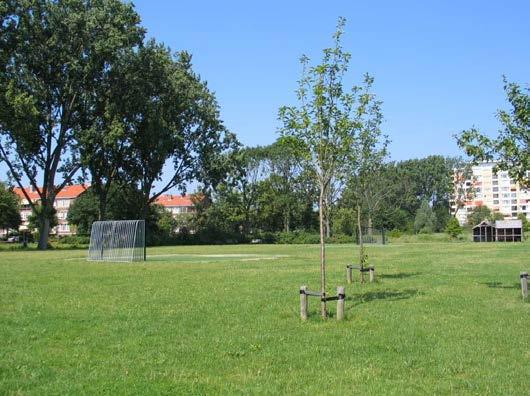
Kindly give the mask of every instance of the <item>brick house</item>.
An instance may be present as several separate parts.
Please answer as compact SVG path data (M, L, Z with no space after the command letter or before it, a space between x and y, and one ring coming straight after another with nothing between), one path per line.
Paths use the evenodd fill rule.
M67 217L69 208L74 200L89 187L87 185L81 184L79 185L75 185L67 186L58 193L54 204L57 214L58 225L52 229L51 233L60 236L70 235L75 234L75 229L68 224ZM20 197L21 201L20 205L21 209L20 212L22 220L22 225L20 226L20 230L27 230L29 224L28 217L32 214L32 209L25 196L20 188L14 188L13 191ZM38 203L40 199L38 192L28 186L26 190L30 198L33 203Z
M182 195L163 194L156 199L155 203L162 206L167 210L172 213L174 217L184 213L195 213L195 208L192 196L188 195L180 196Z

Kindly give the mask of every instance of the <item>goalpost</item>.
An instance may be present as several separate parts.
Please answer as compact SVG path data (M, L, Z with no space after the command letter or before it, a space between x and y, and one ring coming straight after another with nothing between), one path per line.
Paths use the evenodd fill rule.
M96 221L92 224L90 242L87 261L93 261L122 262L145 261L145 220L123 220L121 221Z

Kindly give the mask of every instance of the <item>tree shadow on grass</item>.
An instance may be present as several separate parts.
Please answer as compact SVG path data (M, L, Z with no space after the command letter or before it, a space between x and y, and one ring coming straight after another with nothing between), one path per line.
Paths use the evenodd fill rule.
M510 289L518 289L521 287L519 283L515 283L512 285L504 285L503 283L496 281L492 281L494 282L486 282L481 284L485 285L490 288Z
M346 309L351 309L351 307L365 303L378 300L395 301L399 300L408 299L423 294L416 289L405 289L403 290L390 290L374 291L351 295L346 297L346 300L352 303L347 305L350 307Z
M422 274L418 272L413 272L409 273L405 272L399 272L401 273L391 274L379 274L378 277L382 279L402 279L417 276Z

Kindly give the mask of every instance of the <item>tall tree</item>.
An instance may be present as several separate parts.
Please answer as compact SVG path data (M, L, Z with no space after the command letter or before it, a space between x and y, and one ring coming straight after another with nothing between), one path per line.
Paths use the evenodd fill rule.
M268 178L272 192L267 200L273 203L277 208L281 216L283 228L283 232L290 232L295 213L299 212L300 204L299 185L303 168L304 146L300 141L291 137L280 137L275 143L267 147L265 159L270 173Z
M111 68L119 53L139 43L143 36L143 30L139 25L139 17L135 12L132 5L118 0L72 0L68 1L44 0L13 1L9 0L0 6L0 84L3 88L0 97L0 160L6 162L11 176L22 190L25 197L39 217L39 249L46 249L55 198L59 191L71 182L80 168L76 139L79 132L89 127L95 105L95 99L100 95L101 81ZM31 201L24 185L26 179L39 196L40 209L36 211L36 204Z
M482 134L475 128L464 131L457 137L457 142L474 161L497 161L496 169L507 170L510 176L525 187L530 188L530 87L522 88L519 84L509 82L504 77L504 90L511 106L511 110L498 110L497 115L503 127L495 139Z
M21 223L21 219L19 205L19 197L3 183L0 181L0 229L18 229Z
M414 225L414 229L416 233L433 233L436 221L436 216L434 212L430 206L428 200L423 200L421 205L416 214Z
M309 57L303 56L301 60L303 71L297 92L299 106L287 106L280 108L279 116L283 124L282 135L294 137L303 143L307 154L305 164L315 176L319 189L320 269L321 313L322 318L327 318L326 299L325 210L325 205L332 183L343 180L351 162L355 160L355 142L363 126L363 119L373 99L372 97L364 97L361 86L353 86L351 90L344 89L343 81L347 71L351 55L343 50L341 42L346 19L340 18L334 36L334 47L324 49L321 63L311 67ZM365 87L370 82L365 80Z
M234 135L227 130L220 119L218 105L214 96L203 81L193 72L190 54L181 51L174 60L168 49L152 41L124 60L124 72L129 83L124 85L128 90L123 100L124 112L122 119L126 127L126 133L129 145L124 163L124 172L138 184L143 194L143 217L147 214L148 207L163 193L174 188L184 191L188 182L195 180L206 186L218 183L225 178L229 169L230 154L238 149L238 142ZM158 189L155 184L161 182L163 169L167 175L168 169L163 167L171 162L171 174Z

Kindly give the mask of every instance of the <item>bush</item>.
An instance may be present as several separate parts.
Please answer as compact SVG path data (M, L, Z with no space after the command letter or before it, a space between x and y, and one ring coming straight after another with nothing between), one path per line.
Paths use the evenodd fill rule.
M355 237L350 235L342 234L336 234L329 238L326 238L326 243L335 244L355 243Z
M313 233L309 233L305 231L299 231L297 230L292 232L286 233L288 232L280 232L276 234L276 243L281 244L316 244L320 243L320 238L319 234Z
M389 237L394 238L399 238L403 235L402 234L401 230L397 229L392 229L388 234Z
M452 217L448 222L446 226L445 231L451 238L458 238L459 235L462 234L463 230L458 221L455 217Z

